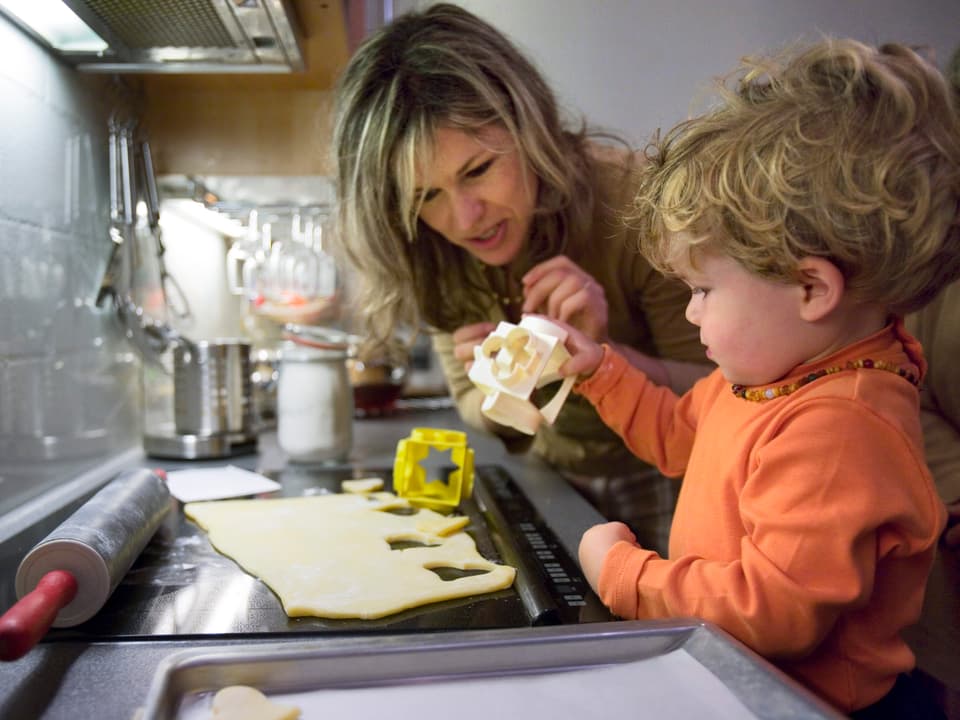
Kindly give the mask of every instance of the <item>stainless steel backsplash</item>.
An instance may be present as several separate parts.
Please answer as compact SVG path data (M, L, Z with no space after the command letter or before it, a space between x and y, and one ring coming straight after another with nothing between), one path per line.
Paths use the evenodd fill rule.
M101 309L94 303L111 247L108 230L107 120L114 100L109 78L81 75L58 62L0 16L0 193L0 515L44 491L140 442L141 362L124 339L109 302Z

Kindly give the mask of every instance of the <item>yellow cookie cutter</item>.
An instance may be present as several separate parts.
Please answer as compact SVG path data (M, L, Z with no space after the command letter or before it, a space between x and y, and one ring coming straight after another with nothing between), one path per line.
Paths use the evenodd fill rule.
M396 494L407 499L412 503L432 509L455 508L462 499L469 498L472 493L474 476L474 451L467 446L467 437L464 432L430 428L414 428L409 437L398 442L393 470L393 487ZM442 453L450 450L450 461L456 468L444 477L437 475L439 470L430 469L431 477L422 464L434 450Z

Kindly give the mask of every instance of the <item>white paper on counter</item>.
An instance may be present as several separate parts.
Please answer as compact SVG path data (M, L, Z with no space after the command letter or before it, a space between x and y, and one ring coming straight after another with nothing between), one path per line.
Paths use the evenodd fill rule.
M230 465L224 467L189 469L167 472L167 484L172 495L183 503L188 502L221 499L247 496L265 492L271 492L281 488L280 484L260 474L234 466Z
M568 671L449 680L439 678L421 679L398 685L325 689L311 692L266 694L272 703L298 706L303 720L326 718L349 718L353 720L417 720L441 714L461 720L490 720L494 718L523 718L527 720L555 720L597 717L654 718L658 720L688 720L692 718L709 718L713 720L748 720L757 718L722 681L685 650L679 649L662 655L636 661ZM186 698L177 715L178 720L205 720L210 717L213 691Z

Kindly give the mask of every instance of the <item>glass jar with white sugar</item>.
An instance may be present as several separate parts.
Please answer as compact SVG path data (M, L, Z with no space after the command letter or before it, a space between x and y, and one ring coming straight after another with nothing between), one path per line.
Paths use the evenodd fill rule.
M277 398L277 432L278 444L291 461L307 463L316 462L339 462L346 459L352 446L354 407L352 389L348 376L346 362L348 355L347 347L332 343L323 348L289 339L281 346Z

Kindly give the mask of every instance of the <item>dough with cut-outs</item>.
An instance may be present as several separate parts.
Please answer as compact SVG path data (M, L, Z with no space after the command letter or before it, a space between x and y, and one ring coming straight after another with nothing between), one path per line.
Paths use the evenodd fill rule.
M188 503L184 513L206 531L213 546L271 587L279 597L288 616L373 619L434 602L491 592L511 586L517 570L489 561L480 555L472 537L463 530L470 520L465 516L446 516L427 509L417 509L390 492L364 494L344 493L290 498L231 500ZM445 580L430 569L443 567L485 572ZM420 545L393 550L390 544L405 541Z
M295 720L300 717L300 709L295 706L276 704L272 702L260 691L250 686L238 685L223 688L216 693L213 699L211 720Z

